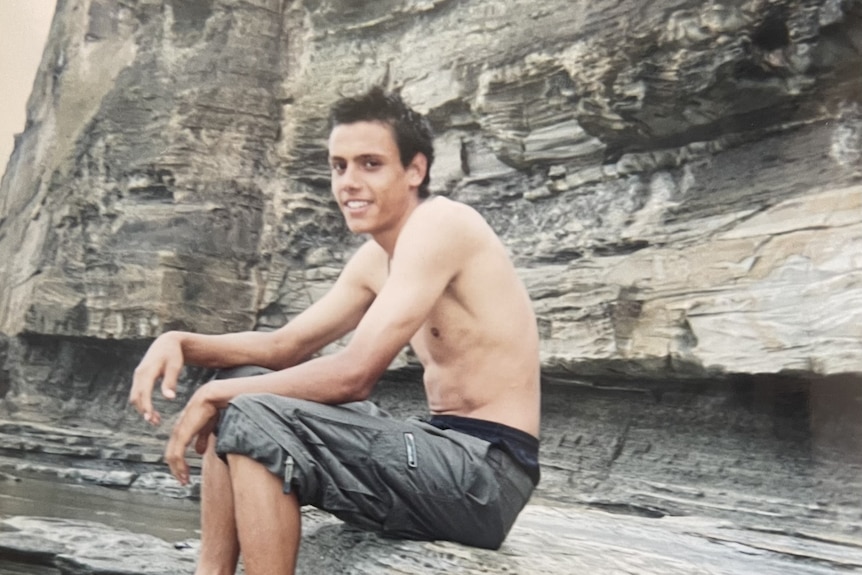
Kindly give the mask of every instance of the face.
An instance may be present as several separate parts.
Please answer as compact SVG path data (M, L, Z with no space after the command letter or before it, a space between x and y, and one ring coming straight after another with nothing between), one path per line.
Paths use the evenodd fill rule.
M374 236L392 234L396 235L412 210L419 203L417 190L424 177L424 155L418 154L407 168L401 164L399 152L392 129L388 125L378 122L359 122L334 126L329 139L329 159L331 171L332 192L344 216L349 229L355 233L368 233Z

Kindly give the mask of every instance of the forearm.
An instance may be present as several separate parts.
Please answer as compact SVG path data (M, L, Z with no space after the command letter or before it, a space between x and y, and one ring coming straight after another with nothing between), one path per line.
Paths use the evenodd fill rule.
M304 357L293 357L297 353L289 346L281 345L273 332L256 332L249 331L217 335L208 335L185 332L169 332L162 337L174 337L179 341L186 364L212 368L225 368L246 365L253 365L276 369L299 363L305 359Z
M366 399L380 374L361 371L349 367L350 363L337 354L319 357L291 368L259 376L221 380L214 380L201 389L207 401L219 408L226 407L230 400L240 394L251 393L269 393L328 404L337 404Z

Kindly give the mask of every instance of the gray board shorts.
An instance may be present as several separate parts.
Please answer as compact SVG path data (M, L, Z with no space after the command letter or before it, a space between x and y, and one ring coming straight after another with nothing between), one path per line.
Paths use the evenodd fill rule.
M401 422L369 402L328 405L270 394L249 394L236 397L221 414L215 451L223 457L231 453L249 456L283 479L284 493L296 492L300 505L311 505L329 512L350 524L390 537L426 540L442 539L488 549L498 549L535 487L527 474L509 455L488 442L454 430L442 430L415 417Z

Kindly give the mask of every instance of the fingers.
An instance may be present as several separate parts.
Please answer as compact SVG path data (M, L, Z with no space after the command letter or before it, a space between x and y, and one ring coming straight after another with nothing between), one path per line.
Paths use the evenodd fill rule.
M188 465L183 455L168 455L166 451L165 459L169 466L171 475L175 477L182 485L186 485L190 482L189 475L189 470Z
M160 414L154 409L152 401L153 390L157 380L162 378L161 391L163 396L168 399L175 399L178 380L184 364L181 343L169 332L158 337L152 344L138 366L135 370L129 401L147 422L157 426L161 421Z
M153 407L151 393L152 386L156 376L149 373L144 369L139 366L134 373L133 383L129 399L129 403L133 405L137 412L141 414L147 422L156 425L160 422L160 416Z
M179 376L183 367L181 363L172 363L166 364L163 375L161 387L161 391L163 396L168 399L172 399L176 398L176 390Z
M164 458L170 469L171 474L183 485L189 484L189 468L185 458L185 452L188 442L179 438L176 428L165 450Z
M181 484L186 485L189 481L189 467L185 458L185 451L195 437L195 448L200 454L205 451L208 439L217 422L217 411L212 407L199 401L194 396L187 405L174 427L166 449L164 458L170 469L171 473Z
M161 391L163 396L169 399L175 399L179 376L182 370L182 363L172 363L166 364L161 374L150 369L140 366L135 370L132 388L130 394L129 401L148 423L158 426L161 422L161 417L159 413L154 407L152 401L152 389L158 376L162 377Z

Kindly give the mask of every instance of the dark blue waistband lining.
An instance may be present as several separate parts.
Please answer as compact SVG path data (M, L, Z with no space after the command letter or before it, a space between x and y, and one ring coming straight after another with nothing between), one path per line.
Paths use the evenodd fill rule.
M433 415L425 419L426 422L440 429L450 429L476 437L497 446L511 456L520 467L528 474L535 485L539 482L540 472L538 459L539 453L539 439L521 430L500 423L484 420L453 415Z

